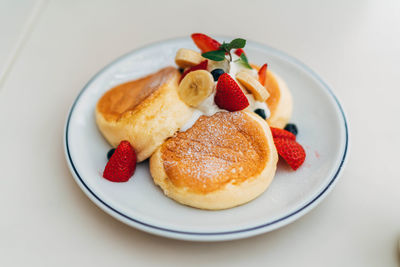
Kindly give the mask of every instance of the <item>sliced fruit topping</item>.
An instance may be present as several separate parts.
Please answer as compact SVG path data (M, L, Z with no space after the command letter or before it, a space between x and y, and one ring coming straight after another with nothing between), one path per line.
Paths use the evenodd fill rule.
M193 50L182 48L177 51L175 59L176 64L180 67L183 68L191 67L197 65L204 60L204 59L199 52Z
M254 111L254 112L265 120L266 118L265 110L260 108L255 110Z
M241 48L237 49L233 52L236 54L236 55L240 57L244 52L245 51Z
M189 73L185 77L181 82L178 88L178 94L181 99L189 106L196 107L208 97L212 93L214 86L214 80L212 75L208 71L204 70L197 70Z
M221 75L225 73L226 72L222 69L215 69L211 71L211 73L214 79L214 81L218 81L218 80Z
M301 145L295 141L287 138L274 138L274 142L277 149L278 154L286 161L293 170L297 170L303 163L305 161L306 155L305 151Z
M263 102L269 97L269 94L267 90L257 79L252 76L247 72L242 71L236 74L236 78L247 90L251 92L256 100Z
M286 130L281 129L272 127L270 127L273 138L284 138L292 140L296 140L296 136L292 133Z
M103 173L103 177L108 180L114 182L125 182L129 180L129 179L134 173L136 166L136 156L135 152L133 148L128 141L123 140L118 146L108 162L105 168Z
M272 127L270 127L271 131L278 154L290 165L293 170L298 169L303 163L305 161L306 155L304 148L296 141L296 137L293 133L286 130Z
M284 128L285 130L290 132L295 135L296 135L298 134L298 130L296 125L294 124L291 123L287 124Z
M107 154L107 159L109 160L114 153L115 152L115 148L113 148L109 150Z
M196 45L201 51L203 53L205 53L211 51L217 50L220 48L221 44L217 41L210 37L204 34L200 33L195 33L191 35L191 37Z
M249 74L251 76L257 80L258 80L258 75L256 71L253 69L243 68L242 67L241 72L245 72Z
M182 81L187 74L193 71L200 70L207 70L208 62L208 60L205 60L199 63L199 64L189 68L186 70L185 70L181 76L180 81Z
M263 86L265 85L267 70L267 64L265 64L259 69L258 73L258 77L259 81Z
M229 111L237 111L242 110L249 106L249 103L247 98L239 86L229 74L225 73L219 77L217 84L216 90L216 94L214 100L216 104L219 108L228 110Z

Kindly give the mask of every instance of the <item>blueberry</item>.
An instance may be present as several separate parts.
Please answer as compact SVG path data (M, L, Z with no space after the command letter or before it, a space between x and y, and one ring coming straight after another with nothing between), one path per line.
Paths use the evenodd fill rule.
M184 70L183 68L180 68L178 69L181 74L185 71Z
M298 131L297 126L294 124L290 123L286 125L284 129L287 131L288 131L294 134L295 135L297 135Z
M115 148L113 148L109 150L107 154L107 155L108 161L114 153L115 152Z
M259 109L261 108L254 110L254 112L264 119L266 119L266 117L265 110L263 109Z
M219 77L223 74L225 73L223 69L215 69L211 71L211 73L214 79L214 81L218 81Z

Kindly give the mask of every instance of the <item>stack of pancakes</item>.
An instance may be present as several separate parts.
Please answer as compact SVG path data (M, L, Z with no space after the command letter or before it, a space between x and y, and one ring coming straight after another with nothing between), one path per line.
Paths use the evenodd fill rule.
M184 132L178 131L191 117L194 111L179 98L177 91L180 74L175 67L166 67L146 77L119 85L106 92L99 101L96 108L96 119L99 129L110 144L115 147L123 140L128 140L136 150L138 162L150 158L150 171L155 184L159 185L167 196L183 204L202 209L224 209L243 204L255 198L264 192L271 182L275 174L278 157L273 141L269 126L284 127L290 117L292 106L292 99L289 91L283 81L269 71L265 85L271 96L267 101L272 115L267 122L251 111L246 110L235 112L219 112L210 117L201 116L190 129Z

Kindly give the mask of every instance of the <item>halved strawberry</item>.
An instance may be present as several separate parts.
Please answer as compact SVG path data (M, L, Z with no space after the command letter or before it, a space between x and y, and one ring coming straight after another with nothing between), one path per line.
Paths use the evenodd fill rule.
M228 73L224 73L219 77L216 88L216 92L214 100L216 104L219 108L228 110L229 111L237 111L242 110L249 106L249 103L247 98L236 82Z
M270 127L272 135L274 139L277 138L285 138L293 140L296 140L296 136L292 133L283 129L276 128L272 127Z
M125 182L129 180L129 179L134 173L136 166L136 156L135 152L133 148L128 141L121 141L121 142L116 149L114 153L111 157L106 166L103 173L103 177L108 180L114 182Z
M191 67L182 73L180 80L181 82L183 78L189 73L196 70L207 70L208 62L208 60L205 60L201 62L197 65Z
M305 151L301 145L295 141L287 138L274 138L274 142L278 153L289 165L293 170L295 170L299 168L303 163L305 161L306 155Z
M191 36L191 37L196 45L201 51L203 53L211 51L218 50L221 45L219 42L208 36L204 34L200 33L193 33Z
M239 48L234 51L234 53L238 56L240 57L242 53L243 55L244 51L242 48Z
M265 85L266 78L267 72L267 64L265 64L259 69L258 73L259 81L262 85Z

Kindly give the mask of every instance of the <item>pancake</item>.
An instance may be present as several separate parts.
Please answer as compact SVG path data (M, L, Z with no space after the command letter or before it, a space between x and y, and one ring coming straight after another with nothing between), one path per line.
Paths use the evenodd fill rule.
M266 101L272 115L267 119L268 124L272 127L280 128L284 128L289 121L291 117L293 108L293 101L291 93L283 79L282 79L276 74L268 70L265 83L265 87L270 94L269 98Z
M191 128L184 132L180 132L166 141L152 156L150 160L150 171L155 184L159 185L167 196L183 204L202 209L216 210L229 208L243 204L256 198L266 190L274 177L278 158L269 127L265 121L253 112L241 111L237 112L219 112L210 117L201 116Z
M148 158L167 138L172 136L191 116L193 112L178 96L177 91L180 74L176 68L172 67L167 67L145 77L116 86L105 93L98 102L96 108L96 121L99 129L107 141L115 148L123 139L129 141L133 146L137 154L137 160L142 161Z
M293 106L293 102L292 95L289 89L283 79L278 76L278 75L267 69L267 73L265 82L264 86L270 94L266 102L268 107L270 111L270 116L267 120L269 126L283 129L290 120L292 114ZM252 67L258 71L259 71L260 67L251 63Z

